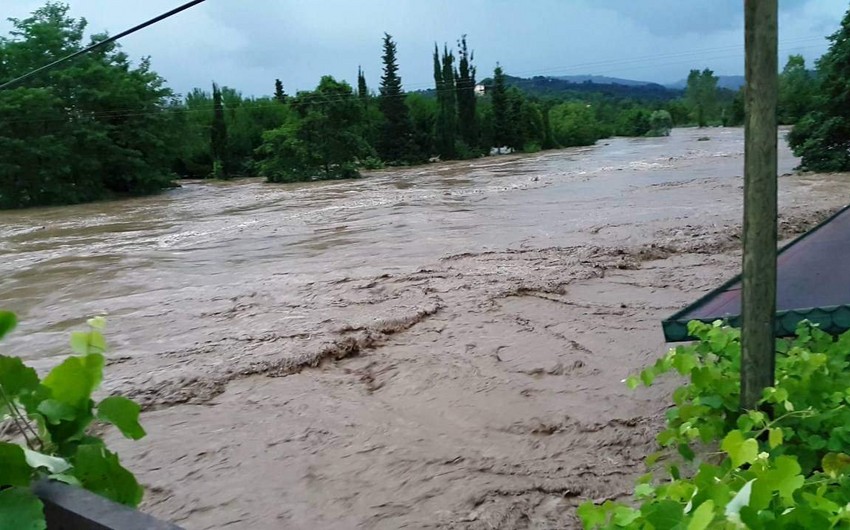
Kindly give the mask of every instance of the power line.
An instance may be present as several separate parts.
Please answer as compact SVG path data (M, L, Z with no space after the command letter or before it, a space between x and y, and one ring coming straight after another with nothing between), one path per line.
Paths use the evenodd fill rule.
M116 41L119 39L166 19L203 2L207 0L193 0L185 4L116 35L94 44L84 49L80 50L14 79L0 85L0 90L8 88L29 78L94 50Z

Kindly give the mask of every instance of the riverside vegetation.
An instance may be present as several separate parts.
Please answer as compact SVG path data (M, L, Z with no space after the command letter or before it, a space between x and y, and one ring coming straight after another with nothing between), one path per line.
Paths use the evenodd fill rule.
M410 93L404 91L397 58L397 44L390 35L383 35L383 73L377 92L369 89L363 70L358 70L356 86L325 75L315 89L288 95L281 79L274 80L273 96L246 97L235 88L213 85L211 91L196 89L179 98L144 58L134 65L116 44L79 58L65 67L41 73L23 85L0 92L0 209L79 203L119 196L149 194L173 186L174 178L226 178L255 175L274 182L356 177L361 169L483 156L497 146L525 152L591 144L610 135L635 136L668 135L671 127L686 125L735 125L743 122L742 95L717 87L718 78L708 69L691 71L685 91L654 85L643 87L573 83L541 76L528 80L510 77L497 65L491 77L479 80L473 52L463 35L455 48L435 46L433 57L434 89ZM26 19L11 19L13 28L7 37L0 37L0 80L11 79L85 47L86 20L70 18L65 4L50 1ZM784 74L783 116L789 124L810 108L817 84L798 57L793 57ZM92 42L107 38L103 33L90 36ZM476 93L476 86L485 88L483 97Z

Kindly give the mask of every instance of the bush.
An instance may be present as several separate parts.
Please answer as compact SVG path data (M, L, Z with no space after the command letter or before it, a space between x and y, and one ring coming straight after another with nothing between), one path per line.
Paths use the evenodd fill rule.
M383 161L379 158L375 156L370 156L362 160L360 164L363 169L370 170L376 170L383 169L386 167Z
M649 119L650 129L645 135L655 137L664 136L669 136L673 125L672 115L667 110L657 110L652 113Z
M71 347L80 356L70 356L41 380L34 370L15 357L0 356L0 425L15 427L25 445L0 441L0 528L44 529L45 525L43 505L30 489L32 482L45 478L80 486L119 503L134 507L142 500L143 490L132 474L121 465L117 455L106 448L103 441L90 431L93 420L114 425L128 438L138 440L146 435L139 422L140 406L127 398L116 396L108 397L95 404L91 396L102 380L106 344L101 332L106 322L101 318L89 319L90 331L71 334ZM16 319L12 313L0 311L0 339L15 327Z
M695 345L677 347L638 376L627 379L629 387L651 386L657 376L674 371L690 380L673 393L674 406L667 411L667 426L656 438L662 450L646 459L652 471L639 480L634 492L639 508L610 501L600 505L585 502L577 512L585 528L684 529L729 528L775 529L834 528L850 526L850 385L850 332L836 339L806 322L799 327L795 339L777 341L776 385L765 390L758 410L744 411L739 410L741 349L739 331L716 324L690 323L690 333L700 339Z
M533 142L526 142L523 147L522 151L529 154L536 153L541 151L541 147L539 143Z

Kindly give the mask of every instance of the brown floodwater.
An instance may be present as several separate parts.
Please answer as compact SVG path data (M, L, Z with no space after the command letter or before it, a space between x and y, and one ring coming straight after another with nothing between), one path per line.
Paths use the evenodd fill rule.
M135 443L113 440L149 489L145 509L190 528L422 528L548 528L574 525L572 510L580 499L623 496L648 450L663 407L663 387L634 399L619 381L664 350L658 321L736 272L744 138L741 129L675 130L670 138L609 139L593 147L381 171L354 181L277 185L252 180L223 183L194 182L154 197L58 208L0 212L0 306L18 313L22 325L4 342L2 349L46 368L68 353L67 334L93 315L107 315L110 349L105 388L141 400L150 437ZM846 201L849 186L843 176L789 175L797 163L782 140L780 152L780 207L786 237L805 228Z

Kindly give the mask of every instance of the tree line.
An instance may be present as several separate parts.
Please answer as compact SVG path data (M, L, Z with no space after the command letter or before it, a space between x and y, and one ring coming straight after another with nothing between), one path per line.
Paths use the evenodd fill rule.
M377 91L368 87L364 71L358 69L356 87L328 75L321 79L315 89L287 95L283 81L275 79L270 97L246 97L234 88L213 84L210 91L198 89L178 98L144 59L135 67L117 45L83 56L68 66L41 74L26 86L0 92L0 208L79 203L118 196L152 193L172 185L175 178L227 178L253 175L276 183L356 177L365 169L485 156L495 152L532 152L563 147L590 145L604 137L666 135L674 125L736 125L744 122L741 94L717 88L717 78L710 70L692 71L685 91L665 99L650 91L647 98L583 90L538 93L497 66L490 77L479 80L474 54L464 35L452 46L433 47L434 90L406 93L400 76L396 41L386 33L383 38L382 73ZM0 80L12 78L42 66L44 62L84 48L85 20L68 17L68 5L51 1L24 20L13 19L9 37L0 37ZM796 119L811 107L799 97L801 84L812 81L806 69L795 62L782 73L790 95L786 110L790 119Z

